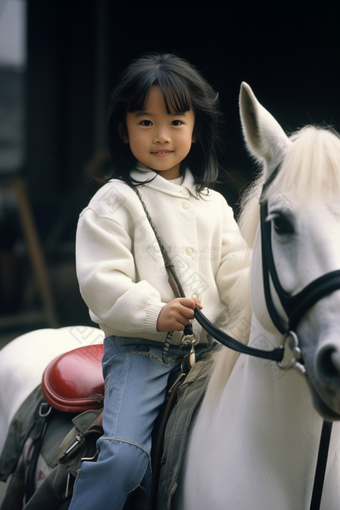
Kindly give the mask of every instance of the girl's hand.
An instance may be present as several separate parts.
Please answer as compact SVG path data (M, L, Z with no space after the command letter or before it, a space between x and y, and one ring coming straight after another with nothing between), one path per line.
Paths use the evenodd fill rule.
M193 318L195 306L201 309L203 308L200 301L198 299L184 298L176 298L164 306L160 312L157 322L157 331L161 332L178 331L184 331L185 326L189 324L191 318Z

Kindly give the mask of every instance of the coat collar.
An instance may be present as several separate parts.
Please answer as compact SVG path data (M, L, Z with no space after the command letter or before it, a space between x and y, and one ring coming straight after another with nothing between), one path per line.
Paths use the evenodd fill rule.
M146 183L145 186L163 193L183 198L183 189L185 188L194 198L199 199L197 192L197 188L194 182L194 178L191 172L188 168L185 169L184 178L182 185L178 185L162 177L146 166L140 164L135 168L137 169L130 172L131 177L136 181L142 182L151 181Z

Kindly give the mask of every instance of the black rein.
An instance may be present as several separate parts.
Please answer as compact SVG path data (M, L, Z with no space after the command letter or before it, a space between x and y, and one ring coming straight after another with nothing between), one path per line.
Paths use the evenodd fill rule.
M270 351L254 348L244 344L235 339L215 326L207 318L196 306L194 317L206 332L219 342L229 348L238 352L256 357L278 362L282 361L284 352L283 345Z

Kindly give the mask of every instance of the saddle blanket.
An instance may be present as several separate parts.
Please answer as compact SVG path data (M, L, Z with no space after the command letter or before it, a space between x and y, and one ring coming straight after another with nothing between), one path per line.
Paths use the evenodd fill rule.
M170 415L165 432L163 456L161 462L161 467L160 480L158 489L157 510L171 510L171 502L178 485L178 481L185 451L190 426L193 416L203 399L207 387L211 372L213 362L210 352L202 355L190 371L185 380L178 390L177 402Z

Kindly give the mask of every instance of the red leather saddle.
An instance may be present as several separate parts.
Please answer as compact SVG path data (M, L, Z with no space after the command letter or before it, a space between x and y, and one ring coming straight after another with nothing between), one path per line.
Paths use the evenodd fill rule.
M98 409L103 407L104 393L104 383L101 362L104 352L104 348L102 344L96 344L78 348L60 355L50 362L43 373L42 384L42 392L47 402L55 409L65 412L82 412L91 409Z

